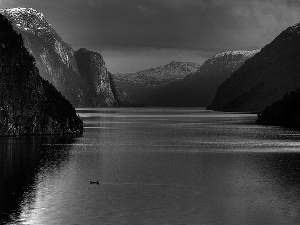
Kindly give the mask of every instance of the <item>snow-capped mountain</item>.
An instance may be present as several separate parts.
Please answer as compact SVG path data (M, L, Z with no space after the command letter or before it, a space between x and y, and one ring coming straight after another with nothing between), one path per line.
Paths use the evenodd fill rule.
M170 96L171 100L169 101L178 106L196 106L205 107L209 105L212 101L215 95L218 86L228 78L230 77L232 73L243 65L246 60L252 57L260 51L260 49L249 51L244 50L234 51L227 51L219 53L208 59L204 62L197 72L189 75L187 77L177 84L171 84L169 89L176 89L177 91L172 90ZM176 102L174 97L178 96Z
M225 79L229 78L232 72L238 69L245 61L253 56L258 53L262 49L257 49L250 51L245 50L231 51L227 51L219 53L206 60L201 66L195 74L191 74L184 79L183 82L190 81L194 82L199 83L198 79L205 78L212 80L212 79L216 79L215 85L217 86L222 83Z
M134 73L120 74L113 74L114 78L118 86L128 94L129 99L139 104L145 105L149 105L148 99L150 99L158 88L173 82L181 80L186 76L191 73L196 72L200 65L195 63L189 62L180 62L172 61L172 62L164 66L149 69Z
M235 51L227 51L220 53L219 53L205 61L203 65L200 67L196 76L201 75L208 75L207 73L214 75L212 76L217 75L215 71L218 70L223 70L228 69L232 71L236 70L239 67L249 58L250 58L259 52L262 49L256 49L258 50L247 51L243 50ZM203 73L201 74L198 73Z
M263 110L267 106L280 99L288 92L293 91L300 87L300 66L299 62L300 54L300 24L297 24L288 28L279 34L271 43L267 45L257 54L250 59L246 61L242 67L232 74L232 76L223 83L219 87L215 98L210 107L210 109L230 111L247 111L258 112Z
M148 95L143 98L144 104L155 106L178 106L205 107L210 104L214 97L218 86L225 80L230 77L231 73L237 69L248 59L259 52L259 49L252 51L228 51L217 54L206 60L195 73L194 71L179 81L173 82L163 86L158 87L150 92Z
M117 94L112 92L112 88L107 88L101 92L98 89L105 86L110 86L112 83L103 84L110 79L102 57L94 66L96 65L100 67L96 74L91 75L99 77L96 79L103 80L102 85L96 86L88 80L84 73L82 75L78 69L78 63L75 56L75 52L71 46L63 41L61 38L47 21L43 14L31 8L13 8L11 9L4 9L0 11L5 16L12 22L16 31L22 35L27 48L34 57L41 76L52 84L76 107L87 107L110 106L115 106L119 105L116 95Z
M32 33L33 34L42 35L46 33L56 33L49 23L46 20L43 14L31 8L13 8L9 9L0 9L0 12L6 16L10 16L9 17L14 19L14 25L18 27L20 30Z
M191 73L196 72L200 65L195 63L189 62L179 62L173 61L167 65L156 68L152 68L134 73L120 74L115 74L114 76L117 82L125 82L137 85L148 86L160 86L165 85L169 83L183 79L187 75Z

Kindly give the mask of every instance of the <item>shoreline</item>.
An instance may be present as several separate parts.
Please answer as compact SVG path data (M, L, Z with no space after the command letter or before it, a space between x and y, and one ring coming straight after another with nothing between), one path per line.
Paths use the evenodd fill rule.
M20 137L37 136L55 136L72 135L77 135L84 134L82 133L86 130L79 131L81 130L76 130L78 131L61 132L53 133L29 133L13 134L0 134L0 138L3 137Z

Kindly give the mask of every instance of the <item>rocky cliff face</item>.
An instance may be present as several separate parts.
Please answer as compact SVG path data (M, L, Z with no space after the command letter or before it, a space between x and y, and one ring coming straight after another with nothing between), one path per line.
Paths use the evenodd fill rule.
M232 76L219 86L216 97L210 107L210 109L227 111L243 111L260 112L268 105L277 100L281 99L287 92L292 91L300 87L300 79L299 75L300 71L300 66L299 62L300 54L300 24L293 25L284 31L269 44L263 48L260 52L250 59L246 61L242 67L232 74Z
M98 107L101 106L118 106L123 104L117 100L116 92L113 87L114 85L111 75L107 70L103 58L100 53L95 52L87 50L82 48L75 52L75 58L77 63L78 69L80 73L92 89L88 91L91 93L89 95L92 99L92 104Z
M258 49L253 51L229 51L220 53L206 60L196 72L188 75L183 79L179 81L171 83L160 88L158 88L148 101L153 105L160 106L166 106L205 107L210 104L214 97L218 86L231 75L233 71L237 70L245 61L260 51Z
M64 42L61 38L46 20L42 13L30 8L15 8L2 10L0 12L8 18L13 24L16 31L22 35L27 48L34 57L41 76L52 84L76 107L91 107L106 106L119 105L110 94L112 93L106 93L107 88L111 83L104 84L105 80L102 80L101 86L93 87L95 83L91 83L85 74L81 74L78 68L78 63L75 57L75 52L70 45ZM98 74L93 76L99 76L99 72L106 70L103 57L96 65L100 68L93 70ZM100 90L103 86L106 90ZM107 95L109 99L106 99Z
M74 52L70 45L66 44L62 40L44 17L43 14L33 9L21 8L15 8L11 9L5 9L0 12L7 17L13 24L16 31L23 36L25 45L36 60L37 66L42 77L51 83L69 100L76 106L84 105L84 102L81 101L82 95L84 91L82 83L84 82L81 76L78 72L77 66L74 57Z
M114 74L113 76L116 81L117 85L128 94L129 99L140 104L151 105L152 97L154 95L158 88L173 82L181 80L186 76L191 73L196 72L200 65L195 63L189 62L178 62L172 61L172 62L164 66L159 67L133 73L121 74Z
M25 47L22 36L15 32L12 25L4 16L0 14L0 105L0 135L44 134L67 133L75 133L82 132L83 128L82 121L77 117L76 112L71 103L64 98L52 85L40 77L38 70L35 66L35 60L29 53Z

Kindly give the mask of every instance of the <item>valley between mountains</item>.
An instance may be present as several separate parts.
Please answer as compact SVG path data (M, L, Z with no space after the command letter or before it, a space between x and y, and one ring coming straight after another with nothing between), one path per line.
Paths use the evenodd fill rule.
M253 112L260 113L258 123L271 124L278 124L279 117L282 125L300 125L300 106L300 100L298 88L300 88L300 37L300 28L299 24L289 27L277 36L271 43L257 50L230 50L211 56L202 65L195 62L183 62L173 61L166 65L141 71L136 73L112 74L107 69L104 58L100 53L84 48L76 50L62 39L40 11L30 8L13 8L0 10L1 16L1 38L0 110L1 114L0 119L0 135L16 135L20 134L82 132L82 121L76 115L74 107L126 107L135 106L158 107L206 107L213 110L236 112ZM65 115L53 102L52 98L60 102L59 108L66 108L69 114ZM17 89L13 84L19 85Z

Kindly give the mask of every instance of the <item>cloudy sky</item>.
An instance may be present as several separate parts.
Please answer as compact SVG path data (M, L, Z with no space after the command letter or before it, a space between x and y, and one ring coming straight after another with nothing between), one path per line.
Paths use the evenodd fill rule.
M0 8L19 7L32 7L42 12L64 41L72 45L75 50L81 47L100 52L104 57L108 68L112 73L123 72L132 72L169 63L173 60L180 61L189 61L201 63L209 57L221 51L234 50L250 50L262 47L273 40L281 31L293 24L300 22L300 0L0 0Z

